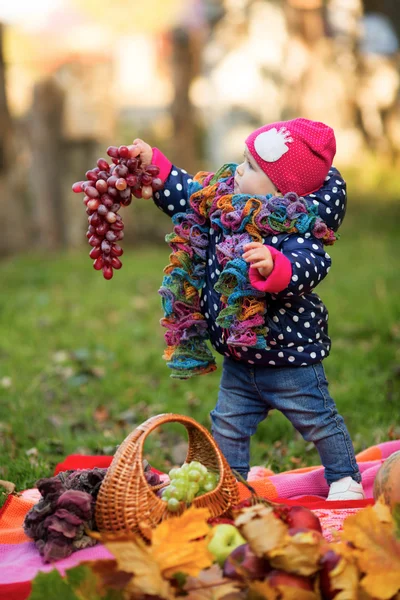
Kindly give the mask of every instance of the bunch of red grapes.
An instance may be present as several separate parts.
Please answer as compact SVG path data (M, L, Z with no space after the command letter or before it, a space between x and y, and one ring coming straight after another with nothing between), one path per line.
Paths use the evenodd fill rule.
M123 253L122 247L118 244L124 237L124 224L119 213L121 206L129 206L132 201L132 197L149 199L157 191L163 187L163 183L159 176L159 168L155 165L143 166L139 157L132 157L131 149L126 146L110 146L107 150L107 154L111 157L112 165L103 158L98 159L96 167L86 172L86 181L75 182L72 187L75 193L84 193L83 200L88 218L89 227L86 235L92 248L89 255L94 261L93 265L96 270L102 270L104 278L108 280L112 278L114 269L120 269L122 265L120 258Z

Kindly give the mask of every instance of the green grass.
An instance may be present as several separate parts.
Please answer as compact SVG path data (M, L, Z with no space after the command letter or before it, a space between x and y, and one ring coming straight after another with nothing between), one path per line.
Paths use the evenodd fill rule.
M126 250L122 271L109 283L93 270L85 251L49 257L29 254L4 260L0 266L3 293L0 298L0 478L15 482L19 490L32 486L37 478L51 475L55 464L71 453L113 454L116 447L135 426L154 414L172 412L189 415L209 427L209 412L215 404L221 371L184 382L172 380L161 356L164 348L160 302L157 292L168 256L168 247ZM330 311L330 333L333 339L332 354L324 363L334 398L348 425L357 451L400 434L399 413L400 366L399 345L400 337L399 228L400 206L393 201L382 202L377 208L365 198L353 203L343 226L341 239L330 251L334 264L327 279L317 289ZM277 470L319 463L315 449L303 441L281 414L275 412L260 426L252 443L252 464L265 464ZM146 443L146 456L153 465L166 469L177 460L186 438L182 426L170 425L154 431Z

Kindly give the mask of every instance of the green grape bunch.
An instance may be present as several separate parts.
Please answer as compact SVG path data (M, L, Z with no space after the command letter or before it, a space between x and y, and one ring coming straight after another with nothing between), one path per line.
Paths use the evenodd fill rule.
M213 471L209 471L206 466L197 461L192 461L189 463L185 463L180 467L174 467L169 472L170 484L161 491L161 499L167 503L168 510L176 513L179 509L180 502L184 502L188 505L192 503L193 499L204 494L212 491L217 487L219 480L219 474Z

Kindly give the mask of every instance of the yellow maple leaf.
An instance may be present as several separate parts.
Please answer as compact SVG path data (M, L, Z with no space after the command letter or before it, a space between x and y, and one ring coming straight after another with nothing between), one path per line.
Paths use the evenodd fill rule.
M272 566L276 568L300 575L309 576L315 573L319 568L319 562L322 554L321 550L324 543L324 538L319 532L310 530L298 532L294 535L287 534L281 541L279 545L272 549L268 554Z
M108 538L104 535L103 541L108 550L112 553L116 560L119 570L129 573L133 573L134 577L128 582L124 590L127 596L137 597L142 594L155 595L167 600L174 597L169 583L163 578L160 567L155 557L153 556L151 547L146 545L138 536L133 536L117 539Z
M389 512L379 503L373 507L369 506L344 520L342 538L355 546L352 551L357 560L358 566L363 575L361 585L367 593L379 600L387 600L393 597L400 589L400 542L395 536L394 524Z
M152 554L159 566L162 575L166 578L171 578L176 572L182 572L188 575L196 576L202 570L210 566L213 561L213 556L207 548L209 542L208 535L211 529L207 522L210 515L208 509L191 507L178 517L165 520L153 531L151 543Z
M288 526L275 516L271 507L268 507L261 504L258 504L243 510L235 520L235 524L249 544L253 552L258 556L263 556L268 557L269 552L281 544L288 530Z

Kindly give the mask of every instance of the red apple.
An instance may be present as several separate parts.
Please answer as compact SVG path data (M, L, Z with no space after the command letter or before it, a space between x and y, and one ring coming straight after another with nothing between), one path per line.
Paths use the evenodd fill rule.
M322 529L320 521L317 515L307 508L300 506L293 506L289 508L287 517L289 526L292 528L303 528L310 529L318 531L322 534Z
M247 580L264 579L266 575L271 569L270 562L266 559L261 557L257 557L252 551L248 543L245 543L235 548L229 555L224 562L223 571L224 576L231 579L238 580L249 579Z
M330 574L339 562L341 557L337 553L332 550L328 550L322 558L320 562L321 566L320 575L320 589L322 596L325 600L332 600L338 592L340 590L333 590L331 585Z
M311 581L306 577L300 576L302 575L297 575L280 570L272 570L267 576L265 580L269 583L271 587L284 586L292 587L307 590L314 590Z

